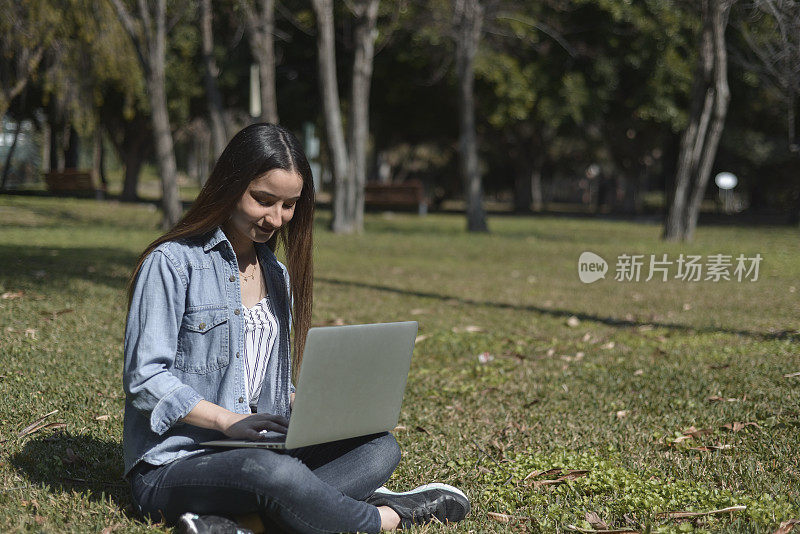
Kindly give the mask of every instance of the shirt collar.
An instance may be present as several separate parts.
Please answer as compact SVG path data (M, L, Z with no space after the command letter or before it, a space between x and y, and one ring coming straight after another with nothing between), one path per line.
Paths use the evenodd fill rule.
M228 240L220 226L217 226L214 231L209 233L203 245L204 252L207 252L215 247L220 243Z
M223 242L230 242L220 226L217 226L214 231L207 234L206 240L203 244L203 248L204 252L207 252ZM266 243L255 243L255 245L257 256L267 260L272 260L275 256L272 250L268 247ZM232 250L233 250L232 245L230 245Z

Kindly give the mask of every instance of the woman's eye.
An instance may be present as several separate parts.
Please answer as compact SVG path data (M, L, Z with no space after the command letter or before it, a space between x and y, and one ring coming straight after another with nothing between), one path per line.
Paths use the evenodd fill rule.
M295 204L285 204L284 207L286 209L290 209L294 208Z

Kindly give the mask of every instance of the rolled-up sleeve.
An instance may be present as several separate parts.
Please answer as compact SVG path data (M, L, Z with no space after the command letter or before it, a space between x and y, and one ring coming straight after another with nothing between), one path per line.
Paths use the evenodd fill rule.
M151 430L160 435L168 431L174 424L187 415L202 398L198 392L178 379L170 370L173 366L177 351L178 335L185 306L187 280L177 264L162 249L155 249L144 261L136 278L125 330L123 384L126 395L134 407L149 418Z

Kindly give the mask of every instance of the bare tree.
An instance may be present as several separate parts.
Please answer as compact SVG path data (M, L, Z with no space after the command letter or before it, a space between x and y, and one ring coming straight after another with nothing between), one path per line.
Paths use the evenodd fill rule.
M694 76L689 123L682 137L675 181L675 190L665 225L663 236L667 240L691 240L696 227L700 206L706 189L726 118L730 94L727 79L727 56L725 34L730 8L734 0L702 0L702 28L700 36L698 63Z
M162 226L166 229L171 228L180 218L182 210L177 181L177 174L172 135L167 106L165 83L165 54L167 29L166 12L166 0L156 0L153 11L145 1L138 1L138 12L135 19L121 0L111 0L117 12L119 19L129 36L136 51L140 64L145 75L151 109L151 119L155 136L155 147L162 186L162 207L164 215Z
M239 4L242 10L252 53L258 65L259 73L261 104L261 112L260 121L278 124L278 117L275 72L274 33L275 24L274 19L275 0L240 0Z
M748 69L758 73L760 79L769 83L782 94L786 102L786 115L788 147L796 158L800 157L800 139L797 128L797 98L800 93L800 3L793 0L755 0L752 5L751 20L769 22L770 31L754 32L749 24L738 23L736 26L749 48L751 57L737 57ZM795 223L800 222L800 196L794 215Z
M332 0L313 0L318 29L318 58L321 89L328 144L332 159L335 183L334 192L332 230L338 233L355 233L363 231L364 189L366 178L366 156L369 131L369 94L371 82L375 40L377 36L377 26L378 0L353 0L351 9L356 19L354 30L355 55L352 72L351 94L347 139L345 139L341 116L336 69L333 6Z
M219 72L213 53L213 14L211 0L202 0L201 9L202 51L205 69L204 76L211 128L211 135L213 146L213 158L216 159L223 151L227 142L227 135L224 117L222 98L217 83ZM206 164L200 173L205 174Z
M459 91L459 138L460 166L466 199L467 227L469 231L488 231L483 202L482 184L478 162L477 145L475 126L474 79L474 61L480 39L483 14L483 10L479 0L455 0L454 23L456 34L456 63Z

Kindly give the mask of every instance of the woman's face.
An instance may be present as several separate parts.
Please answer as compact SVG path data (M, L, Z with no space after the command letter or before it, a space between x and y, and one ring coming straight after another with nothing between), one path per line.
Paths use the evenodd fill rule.
M262 243L268 241L279 228L287 223L292 219L296 204L300 197L303 185L302 179L297 172L274 169L253 180L234 208L228 226L234 230L239 238L247 238L255 242Z

